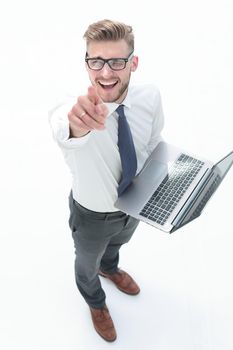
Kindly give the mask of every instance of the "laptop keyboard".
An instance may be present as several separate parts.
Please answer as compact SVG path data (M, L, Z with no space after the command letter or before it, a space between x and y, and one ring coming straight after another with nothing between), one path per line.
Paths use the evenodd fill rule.
M167 176L164 179L143 208L139 214L161 225L165 223L175 208L194 179L197 175L204 164L205 163L192 157L182 153L170 169Z

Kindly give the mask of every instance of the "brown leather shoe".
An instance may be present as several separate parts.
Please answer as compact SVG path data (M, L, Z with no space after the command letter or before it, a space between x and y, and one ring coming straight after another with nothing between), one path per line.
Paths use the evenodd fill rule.
M116 338L116 331L108 309L106 305L105 307L97 309L93 308L90 307L90 308L92 319L95 329L100 336L105 340L109 342L113 342Z
M129 274L122 270L118 269L118 271L117 272L113 274L109 274L99 270L99 275L106 278L110 279L113 283L114 282L118 289L127 294L132 295L137 295L140 291L140 289L136 282L133 279Z

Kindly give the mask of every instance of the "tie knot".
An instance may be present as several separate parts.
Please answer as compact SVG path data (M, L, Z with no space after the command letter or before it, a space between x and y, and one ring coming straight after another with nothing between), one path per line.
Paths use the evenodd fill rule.
M119 116L124 116L124 105L119 105L116 110L116 112L117 112Z

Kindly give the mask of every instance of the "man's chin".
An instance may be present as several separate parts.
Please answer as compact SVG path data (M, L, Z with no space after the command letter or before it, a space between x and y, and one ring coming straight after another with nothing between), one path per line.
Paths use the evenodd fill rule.
M126 94L128 89L128 84L126 84L122 87L119 88L118 83L117 85L110 89L106 89L100 86L101 85L96 85L97 87L97 91L103 102L108 103L116 102L117 103L121 103L125 97Z
M98 91L99 95L103 101L103 102L107 103L114 102L119 99L119 94L113 93L115 92L106 91L102 92L104 91Z

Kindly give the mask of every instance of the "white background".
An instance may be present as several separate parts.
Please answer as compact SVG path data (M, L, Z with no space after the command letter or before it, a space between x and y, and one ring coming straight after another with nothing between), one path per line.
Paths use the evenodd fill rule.
M163 135L167 141L211 160L216 161L232 150L233 82L233 2L229 0L160 0L139 2L120 0L116 2L104 1L45 1L9 0L1 3L0 16L0 106L1 126L0 149L1 154L0 209L0 348L6 350L69 350L106 349L110 348L142 350L232 350L233 302L232 269L233 265L232 248L233 243L232 216L232 170L228 175L201 217L172 235L167 234L141 223L130 243L122 249L120 266L132 274L141 286L140 296L132 297L122 294L109 282L104 280L103 285L107 295L107 302L118 333L118 340L112 344L107 344L93 330L88 309L76 289L73 272L74 248L67 222L68 214L67 198L70 188L70 175L59 149L52 139L47 116L48 109L67 93L74 93L87 79L83 61L85 48L82 36L88 25L94 21L107 18L123 21L133 26L136 39L136 53L140 60L139 68L133 75L133 82L154 82L161 91L166 122Z

